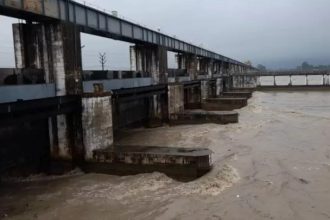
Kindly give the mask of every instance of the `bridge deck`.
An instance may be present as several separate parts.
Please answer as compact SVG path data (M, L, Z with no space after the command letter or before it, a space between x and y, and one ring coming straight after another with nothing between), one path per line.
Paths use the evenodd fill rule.
M145 43L163 46L164 47L171 51L178 52L196 54L196 55L234 64L243 66L247 66L240 62L202 48L156 31L117 17L70 0L40 0L36 1L28 0L0 0L0 14L33 21L42 21L57 20L72 23L80 27L82 31L91 34L115 39L135 43Z

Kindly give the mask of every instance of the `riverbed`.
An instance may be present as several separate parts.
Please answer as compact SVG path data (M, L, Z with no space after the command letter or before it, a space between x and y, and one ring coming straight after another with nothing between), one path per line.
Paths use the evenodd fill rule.
M183 183L172 179L161 173L156 173L122 177L99 174L85 174L78 170L59 177L38 175L23 179L11 180L2 184L0 190L0 218L11 219L174 219L304 219L330 219L330 143L329 139L330 121L330 92L255 92L247 107L239 110L240 120L239 124L222 125L208 124L158 128L154 129L137 129L125 131L118 142L124 144L183 147L207 147L213 151L213 170L201 178L191 182Z

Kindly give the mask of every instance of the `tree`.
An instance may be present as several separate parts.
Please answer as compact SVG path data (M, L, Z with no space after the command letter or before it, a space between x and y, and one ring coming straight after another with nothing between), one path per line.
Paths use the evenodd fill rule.
M306 62L303 62L301 66L302 68L302 70L306 70L314 68L313 67L313 66L309 64L309 63L305 61Z
M257 66L257 70L258 69L262 71L266 71L266 67L260 64L258 64Z
M107 61L106 57L106 53L99 53L99 61L102 67L102 71L104 71L104 67Z
M252 62L250 60L246 60L248 61L244 62L246 65L251 66L252 66Z

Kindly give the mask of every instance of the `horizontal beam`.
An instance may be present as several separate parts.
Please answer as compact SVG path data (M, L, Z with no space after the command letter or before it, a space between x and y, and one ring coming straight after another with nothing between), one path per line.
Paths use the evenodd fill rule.
M251 68L245 64L240 62L216 53L161 33L123 19L117 17L104 12L70 0L0 0L0 14L28 20L41 22L45 21L54 20L69 22L74 24L80 27L82 32L134 43L144 43L157 45L165 47L168 50L181 53L187 53L216 60L219 61Z
M94 90L94 84L102 84L104 92L109 92L113 90L124 89L137 87L141 87L148 86L152 85L152 79L150 78L131 78L129 79L120 79L104 80L84 81L83 83L83 87L84 93L92 93Z
M35 100L23 101L19 101L17 102L0 104L0 125L6 125L16 123L36 120L50 118L48 117L64 114L72 113L81 111L81 98L78 96L63 96L59 97L49 98Z

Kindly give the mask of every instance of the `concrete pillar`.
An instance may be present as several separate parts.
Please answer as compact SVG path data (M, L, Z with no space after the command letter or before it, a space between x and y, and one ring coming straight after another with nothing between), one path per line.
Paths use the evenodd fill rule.
M111 94L107 93L102 93L98 94L85 94L82 100L83 111L82 112L83 132L85 152L84 157L86 161L91 161L95 158L93 152L96 150L109 149L113 147L113 130L112 111L112 107Z
M214 69L215 68L214 72L217 74L221 74L221 62L219 61L217 61L213 64L215 65Z
M134 46L130 46L130 70L133 71L138 71L137 64L137 56L136 51Z
M204 74L209 75L211 75L212 71L211 62L208 58L201 58L200 61L200 73L204 75Z
M209 89L210 85L209 87L209 82L208 80L204 80L202 81L201 82L201 97L202 101L205 99L209 98L209 93L210 87Z
M289 79L290 77L289 86L292 86L292 75L291 76L290 74Z
M186 69L186 56L182 55L184 54L179 54L179 52L176 56L178 67L178 69L182 69L180 70Z
M220 73L222 76L225 72L225 68L224 63L222 60L220 63Z
M16 68L20 68L43 69L45 73L44 78L45 82L49 83L53 81L53 75L50 74L51 68L49 61L48 47L46 39L45 31L45 27L40 24L12 24L13 31L14 49L15 56L15 60Z
M211 59L210 58L207 64L207 73L209 78L212 78L214 71L214 61Z
M54 83L56 90L55 92L57 96L72 95L82 95L82 74L80 33L74 25L58 23L46 23L44 24L13 24L14 43L16 66L19 68L39 68L45 70L45 81L48 83ZM53 158L60 159L71 160L76 158L78 154L80 156L83 149L81 129L81 118L79 113L71 115L61 115L50 120L50 131L54 133L50 135L51 139L51 153Z
M216 96L220 96L223 91L223 81L222 80L224 79L220 78L217 78L216 81Z
M167 55L167 50L163 47L158 46L140 45L130 46L130 54L131 68L132 70L151 74L152 81L154 85L167 83L168 74L167 72L168 68ZM160 122L163 117L163 111L164 107L162 95L154 95L149 102L150 122L155 123L156 121Z
M189 75L191 80L193 80L197 79L198 73L198 60L196 55L190 54L177 54L178 69L186 69Z
M229 74L230 72L230 66L228 62L224 62L224 74Z
M150 74L153 80L153 84L167 83L167 71L168 67L167 58L167 50L163 47L159 46L139 45L134 46L130 47L130 53L131 69L134 71L139 71L144 72Z
M175 119L175 114L184 112L184 86L180 84L169 84L168 87L168 107L169 119Z

